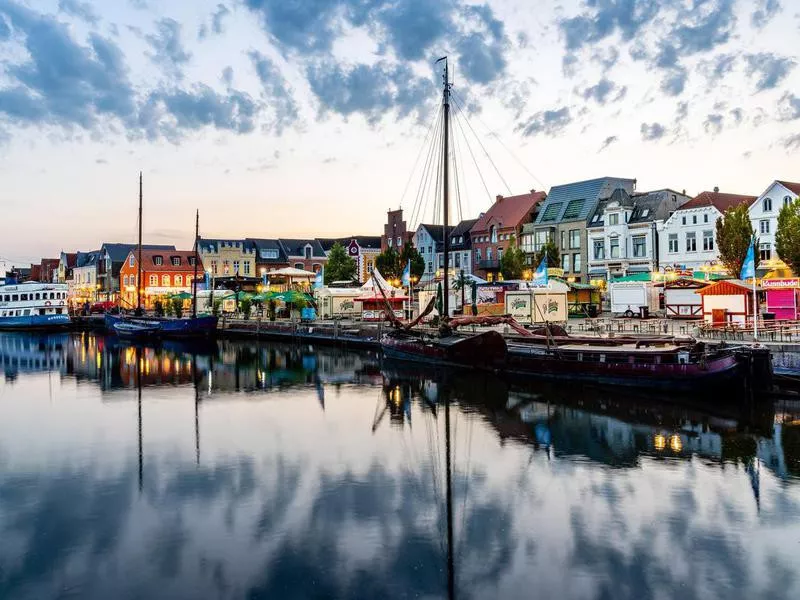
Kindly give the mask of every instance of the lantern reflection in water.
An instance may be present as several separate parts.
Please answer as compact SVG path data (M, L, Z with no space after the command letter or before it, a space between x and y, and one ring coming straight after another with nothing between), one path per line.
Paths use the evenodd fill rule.
M656 450L661 451L665 450L666 444L666 437L662 434L656 434L654 438L654 445Z

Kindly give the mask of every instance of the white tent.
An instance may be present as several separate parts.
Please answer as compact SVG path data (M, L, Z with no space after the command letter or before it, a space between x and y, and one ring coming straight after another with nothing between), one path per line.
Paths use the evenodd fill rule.
M291 278L312 278L316 277L316 272L308 271L291 267L286 267L284 268L278 269L267 272L267 276L283 276Z
M372 275L364 285L360 288L364 295L371 295L375 293L381 293L376 290L375 282L376 280L387 296L402 294L403 292L402 288L396 288L392 286L385 280L377 269L373 269Z

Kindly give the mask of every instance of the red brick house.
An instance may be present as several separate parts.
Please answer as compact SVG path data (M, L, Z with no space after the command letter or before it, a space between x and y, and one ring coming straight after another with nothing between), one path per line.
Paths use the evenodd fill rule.
M157 250L148 250L142 249L142 303L145 308L152 308L156 299L182 292L192 292L192 283L195 271L195 251ZM138 270L138 249L130 251L120 270L121 294L121 305L126 308L136 307L136 285ZM201 260L197 266L198 280L202 280L205 274Z
M517 245L519 245L521 229L525 223L532 222L540 204L546 199L546 192L532 190L528 193L506 197L498 195L495 202L486 213L482 214L470 231L472 246L473 274L490 281L495 281L501 278L499 271L503 251L508 248L512 237L516 238Z
M398 253L402 251L403 246L411 242L413 236L413 232L407 232L407 223L403 219L403 213L402 209L387 212L387 222L384 226L384 232L381 238L380 252L384 252L389 248L395 249Z

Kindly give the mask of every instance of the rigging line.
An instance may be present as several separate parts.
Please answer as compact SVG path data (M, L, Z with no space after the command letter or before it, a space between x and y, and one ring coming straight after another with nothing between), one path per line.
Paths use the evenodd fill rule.
M439 117L434 131L434 135L431 141L428 153L422 173L412 214L411 223L414 229L422 222L424 213L423 204L426 206L425 192L432 169L431 165L436 145L433 141L439 134L441 127L441 117L442 111L439 111Z
M469 143L466 143L466 146L478 174L488 197L490 205L493 203L493 198L489 190L475 156ZM461 131L463 137L466 141L466 136L464 133L460 120L456 118L453 121L456 125Z
M464 120L481 148L500 179L506 187L510 195L513 193L510 187L496 165L472 126L464 111L463 111L459 102L455 101L457 112L460 112Z
M408 190L411 180L416 169L420 159L427 144L428 139L433 129L439 118L439 112L437 109L434 113L434 117L431 122L418 152L411 171L408 178L401 196L400 202L401 206Z
M458 210L459 224L463 219L463 215L464 213L462 204L461 187L459 183L459 179L464 176L463 170L459 172L460 156L460 148L457 143L457 137L455 128L452 128L451 133L453 152L453 165L456 196L456 205ZM464 188L466 191L467 187L466 182L464 182Z
M486 130L489 136L495 138L498 142L508 153L526 172L529 175L544 189L547 189L547 186L532 172L528 168L507 145L503 142L502 138L490 128L476 114L476 118Z

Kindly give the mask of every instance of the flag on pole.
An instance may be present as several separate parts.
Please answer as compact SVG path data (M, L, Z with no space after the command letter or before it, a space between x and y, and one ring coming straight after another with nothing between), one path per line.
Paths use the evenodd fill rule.
M534 286L541 287L546 287L548 284L547 258L545 255L542 259L534 274L532 282Z
M752 240L748 249L747 254L740 273L740 279L744 280L751 278L755 278L755 255L754 240Z
M324 285L324 265L317 273L314 282L314 289L322 288Z
M410 286L410 272L411 264L409 259L406 266L403 271L401 278L401 282L403 286Z

